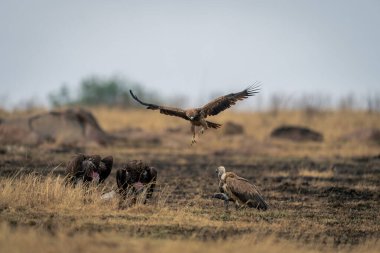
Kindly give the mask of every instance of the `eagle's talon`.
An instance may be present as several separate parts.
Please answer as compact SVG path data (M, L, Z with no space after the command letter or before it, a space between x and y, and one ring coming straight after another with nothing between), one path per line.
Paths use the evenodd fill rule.
M202 128L202 129L198 131L198 135L199 137L204 134L204 128Z

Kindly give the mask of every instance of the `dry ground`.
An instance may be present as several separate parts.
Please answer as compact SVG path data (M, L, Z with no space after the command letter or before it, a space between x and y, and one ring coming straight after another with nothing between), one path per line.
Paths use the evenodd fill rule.
M380 118L378 114L369 114L362 112L326 112L310 115L299 112L284 112L274 115L269 113L227 112L216 118L214 122L223 123L229 120L245 125L245 135L228 136L223 134L223 129L206 132L195 146L190 146L189 126L182 120L147 111L127 111L103 108L92 109L104 130L128 138L124 141L105 147L87 147L67 152L48 145L40 147L22 147L12 146L2 147L0 157L0 247L9 252L28 252L32 249L58 252L67 250L75 252L119 251L146 252L155 251L160 252L181 251L190 252L209 251L228 252L232 250L266 252L277 252L287 250L293 252L343 251L378 252L380 235L380 145L374 141L342 141L339 137L359 128L380 128ZM159 170L159 186L154 199L146 205L119 210L117 200L106 202L100 200L100 194L114 188L115 171L125 162L132 159L145 159ZM248 209L224 211L222 202L209 198L217 189L215 167L223 165L248 179L260 187L271 207L267 212ZM66 162L77 151L115 156L115 164L113 173L105 186L97 188L93 187L85 194L81 188L72 189L63 186L61 176ZM281 124L300 124L324 133L325 140L321 143L296 143L274 140L268 137L271 130ZM21 169L17 175L12 175Z

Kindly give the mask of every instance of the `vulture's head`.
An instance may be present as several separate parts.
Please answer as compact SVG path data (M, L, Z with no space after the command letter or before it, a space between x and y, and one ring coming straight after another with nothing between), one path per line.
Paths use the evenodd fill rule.
M96 155L92 156L90 156L82 162L82 166L84 171L84 177L88 179L86 180L97 182L99 181L99 169L100 157Z
M150 171L149 173L149 168L144 168L139 174L131 173L130 172L126 170L125 173L125 178L123 184L125 183L128 185L132 185L136 192L142 192L144 188L144 186L150 182L151 178Z
M137 193L141 192L144 190L144 186L145 186L151 183L156 179L157 175L157 173L154 167L152 167L146 166L141 172L137 181L133 183L133 187L134 187Z
M221 166L219 166L216 170L216 172L218 176L218 177L220 180L222 176L226 171L225 172L225 167Z
M140 180L138 180L144 184L148 184L157 177L157 172L155 168L153 167L147 167L141 172L140 176Z
M103 158L100 163L100 166L104 167L104 169L109 170L111 170L113 165L113 158L112 156L108 156L104 158Z

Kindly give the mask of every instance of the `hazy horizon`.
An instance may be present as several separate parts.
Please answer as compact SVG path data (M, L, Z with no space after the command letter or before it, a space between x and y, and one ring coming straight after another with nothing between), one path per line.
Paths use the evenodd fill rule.
M189 98L189 105L195 105L206 100L213 94L221 94L241 90L256 81L262 82L262 96L266 98L275 93L298 96L302 94L325 94L337 98L351 93L362 97L380 92L380 74L378 60L380 56L380 1L190 1L88 1L15 1L5 0L0 3L0 30L2 35L0 42L0 84L0 105L10 107L17 105L20 101L33 97L42 104L47 104L47 95L65 83L73 90L84 77L93 75L108 76L118 75L140 83L148 90L156 91L164 96L185 95Z

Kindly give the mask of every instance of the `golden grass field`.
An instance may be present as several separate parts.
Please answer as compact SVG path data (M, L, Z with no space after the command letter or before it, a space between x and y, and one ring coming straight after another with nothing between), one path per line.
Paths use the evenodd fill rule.
M115 162L113 172L105 185L88 189L65 187L63 183L64 164L78 151L57 152L49 145L34 147L6 146L0 157L0 248L2 252L105 252L232 252L380 252L380 158L380 144L375 141L361 140L342 140L341 137L361 128L380 128L380 118L378 113L343 111L321 112L311 115L296 111L280 112L276 114L265 112L224 112L212 121L219 123L230 121L244 125L245 133L241 135L225 135L222 128L216 131L210 130L202 135L195 146L190 145L191 136L188 123L180 119L161 115L152 111L101 108L91 108L103 129L111 133L125 135L128 140L103 147L91 145L80 148L83 152L114 156ZM159 169L158 188L152 199L145 205L141 204L125 209L118 209L118 199L106 201L100 199L101 194L115 188L115 171L127 161L134 159L144 159ZM258 186L271 206L267 212L249 209L223 211L223 202L209 197L218 190L215 169L219 164L236 172ZM271 130L282 124L300 125L312 128L324 134L324 142L296 143L284 140L275 140L269 137ZM2 117L15 117L25 112L3 113Z

